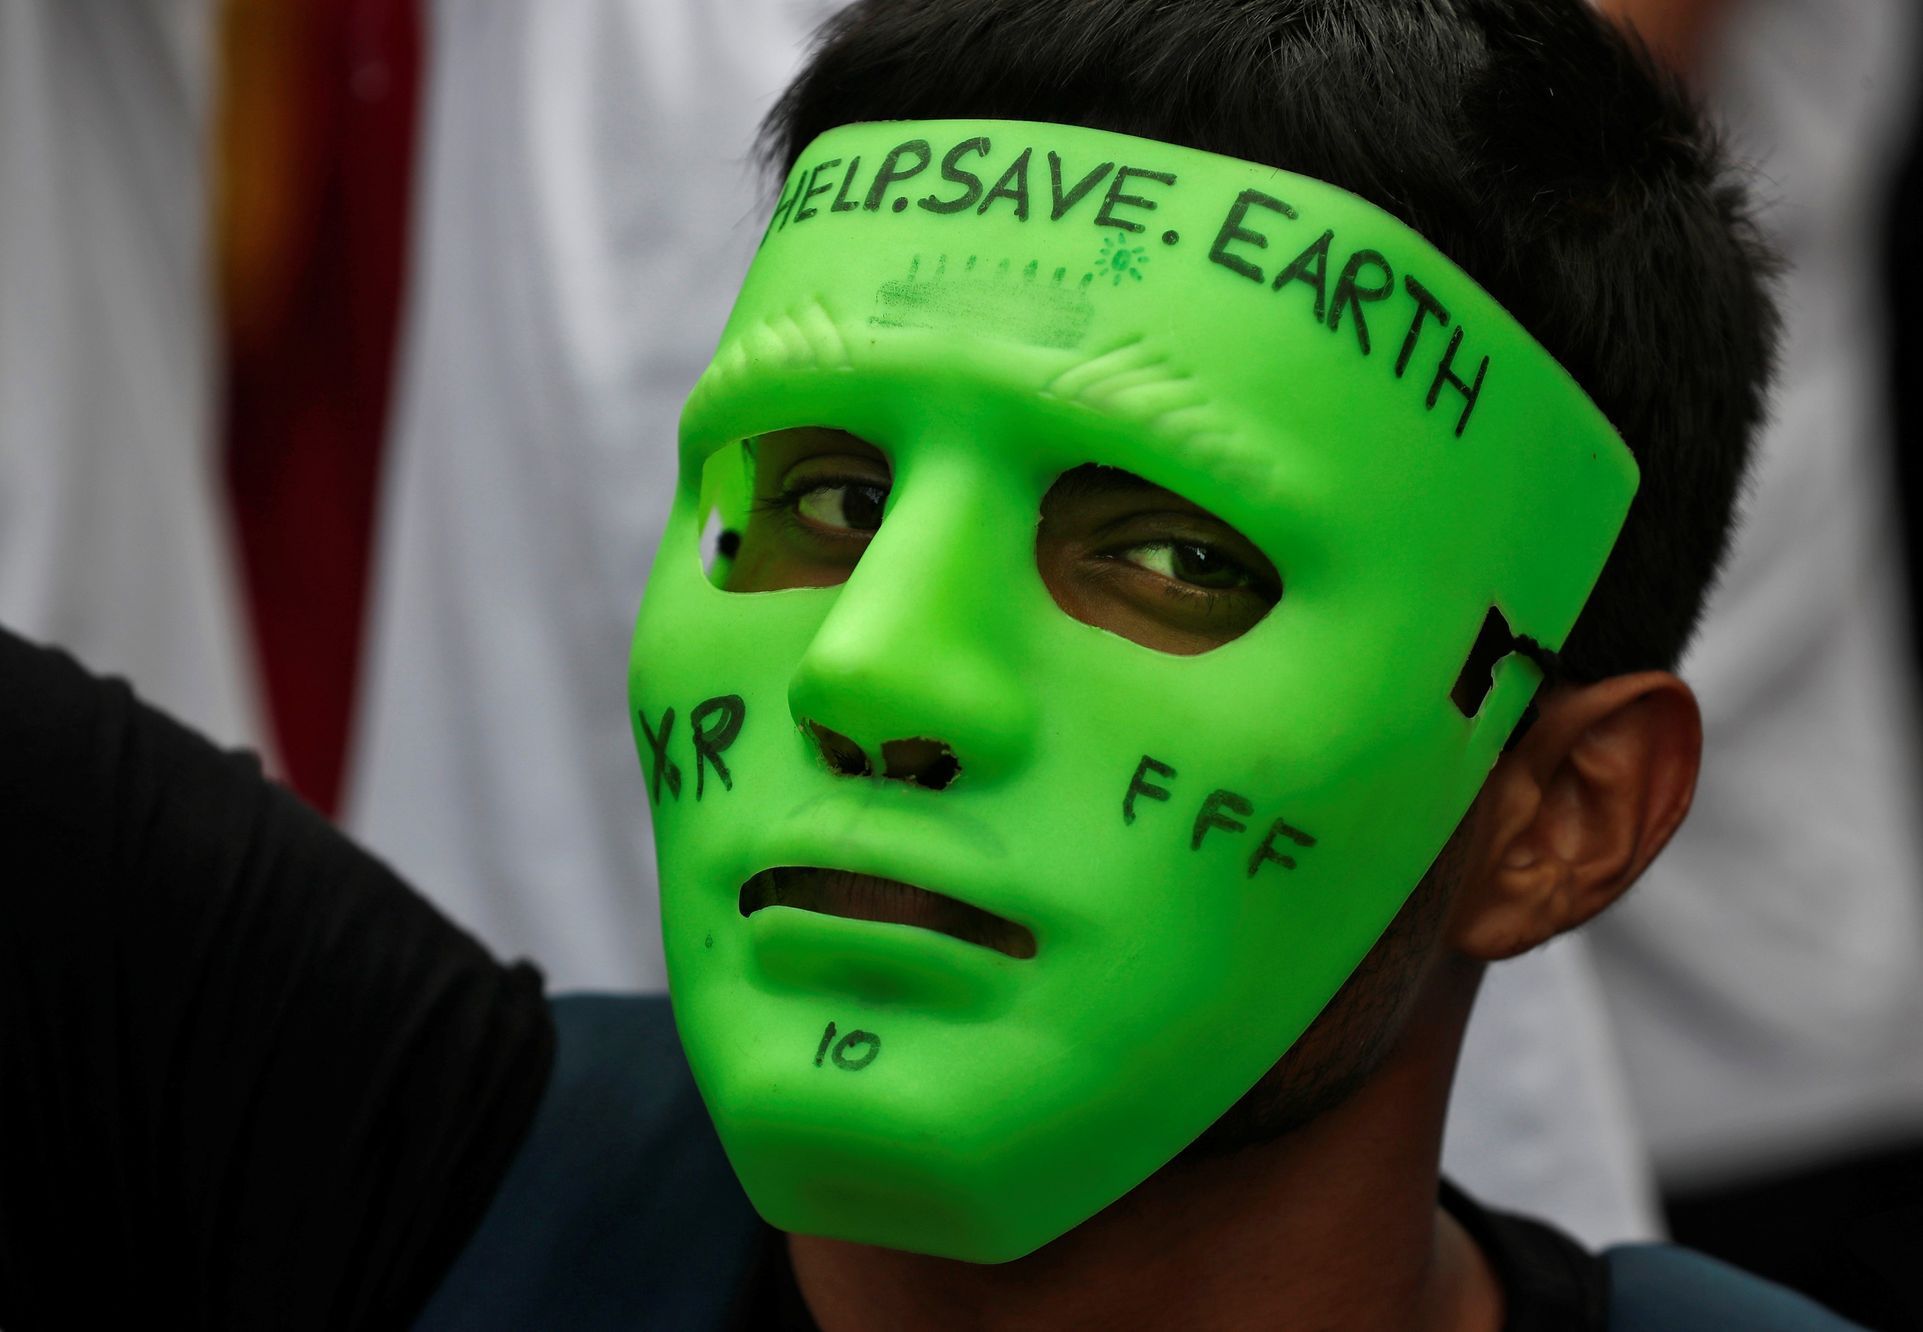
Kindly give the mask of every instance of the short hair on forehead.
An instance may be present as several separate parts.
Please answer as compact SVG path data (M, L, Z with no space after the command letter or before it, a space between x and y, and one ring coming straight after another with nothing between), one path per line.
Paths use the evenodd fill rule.
M1594 594L1561 653L1563 669L1578 680L1675 665L1697 620L1727 543L1752 434L1760 420L1779 327L1769 287L1775 264L1750 217L1745 188L1698 109L1641 47L1576 0L857 0L823 25L811 58L764 123L762 154L785 172L815 135L841 124L885 119L1010 118L1083 125L1191 146L1307 174L1358 194L1409 224L1476 278L1579 381L1628 442L1642 469L1642 487Z

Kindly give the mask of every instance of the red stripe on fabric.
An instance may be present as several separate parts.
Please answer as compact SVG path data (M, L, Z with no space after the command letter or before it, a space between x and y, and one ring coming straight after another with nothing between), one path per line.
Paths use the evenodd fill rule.
M268 712L288 782L322 812L334 813L340 796L346 744L358 682L376 505L406 270L422 42L418 0L278 0L308 9L295 86L286 89L310 121L291 137L297 155L281 175L312 212L273 263L284 265L285 300L274 302L270 318L240 330L229 324L225 410L226 470Z

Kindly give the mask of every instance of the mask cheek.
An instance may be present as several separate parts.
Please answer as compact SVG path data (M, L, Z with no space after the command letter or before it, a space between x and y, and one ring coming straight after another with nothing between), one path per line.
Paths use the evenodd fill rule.
M750 817L747 806L793 758L800 742L786 708L787 662L792 663L831 606L835 589L800 589L768 594L733 595L711 585L694 553L698 504L685 498L674 510L637 619L628 662L629 721L657 839L664 847L684 836L714 836Z
M757 1205L774 1224L983 1262L1018 1257L1092 1215L1170 1160L1262 1077L1336 992L1391 918L1446 833L1453 784L1438 779L1462 753L1468 727L1438 684L1434 698L1408 684L1395 614L1331 609L1349 602L1316 589L1240 639L1196 658L1168 657L1066 617L1037 584L1024 627L1022 746L974 768L941 792L835 776L813 758L795 718L795 684L841 611L889 583L736 595L712 587L692 559L659 570L637 630L631 676L637 742L659 833L671 984L691 1063L732 1158ZM923 822L892 825L885 853L906 869L859 868L932 884L1034 930L1033 959L987 958L989 1002L928 985L912 1003L849 970L773 975L737 902L776 830L826 859L874 828L883 809ZM917 735L913 691L878 692L892 678L939 695L948 674L923 661L867 658L875 687L829 689L853 710L843 729ZM873 974L893 981L926 941L824 920L823 947L875 950ZM1002 851L927 848L964 819L993 832ZM872 620L849 640L872 654L881 640ZM892 620L931 611L903 601ZM966 626L985 642L986 611Z

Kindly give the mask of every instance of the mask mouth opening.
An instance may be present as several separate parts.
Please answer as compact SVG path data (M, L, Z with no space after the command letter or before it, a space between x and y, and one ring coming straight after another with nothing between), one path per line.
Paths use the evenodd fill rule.
M846 918L907 925L928 929L1023 960L1036 956L1037 944L1032 931L1012 921L953 898L900 881L848 871L814 867L777 867L757 873L741 887L739 909L743 918L769 906L782 906Z

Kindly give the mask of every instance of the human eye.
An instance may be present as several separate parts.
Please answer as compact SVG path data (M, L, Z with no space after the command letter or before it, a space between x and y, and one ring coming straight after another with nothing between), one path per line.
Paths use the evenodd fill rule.
M1185 590L1190 589L1205 593L1223 593L1246 589L1259 590L1258 575L1222 548L1197 540L1164 539L1135 544L1118 552L1117 557L1165 579Z
M776 501L778 506L799 521L837 536L870 536L879 528L890 487L869 478L816 477L792 482L781 491Z
M837 585L848 577L880 527L891 490L893 473L885 455L875 446L841 429L809 426L766 432L745 443L752 495L736 554L727 569L725 587L734 592Z
M1228 522L1181 495L1121 469L1089 464L1061 474L1043 498L1035 552L1042 580L1059 607L1074 618L1161 651L1183 654L1206 652L1238 637L1264 618L1282 597L1284 584L1274 564L1257 545Z

